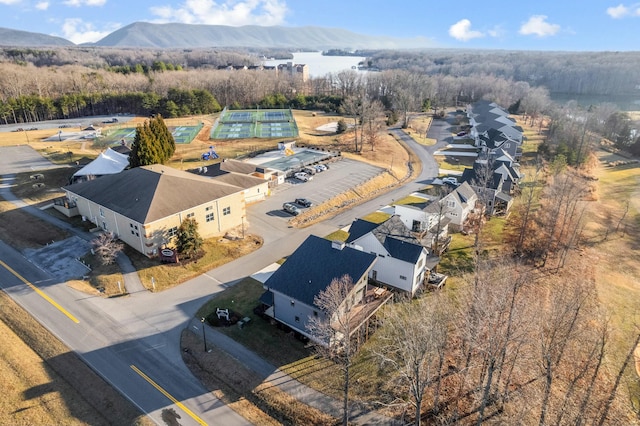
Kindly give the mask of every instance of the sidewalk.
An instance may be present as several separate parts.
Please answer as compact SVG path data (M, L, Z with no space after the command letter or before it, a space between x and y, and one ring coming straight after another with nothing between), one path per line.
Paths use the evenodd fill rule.
M262 381L271 383L278 388L301 402L340 419L342 415L342 402L334 399L303 384L263 359L244 346L208 325L204 324L206 331L206 345L214 345L256 373ZM396 425L395 420L368 410L351 403L350 422L362 425ZM193 331L202 328L203 324L194 318L189 321L187 328L201 338L201 334Z

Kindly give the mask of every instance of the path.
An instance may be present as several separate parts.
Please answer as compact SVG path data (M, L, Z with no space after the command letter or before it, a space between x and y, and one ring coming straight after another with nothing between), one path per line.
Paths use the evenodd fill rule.
M342 403L303 384L289 375L268 362L241 344L210 326L205 324L206 330L206 345L214 345L228 354L242 364L256 373L262 381L270 383L299 401L337 418L342 418ZM351 403L350 421L356 424L369 425L392 425L397 424L394 420ZM193 331L203 326L201 322L192 318L187 329ZM199 332L195 334L201 338Z

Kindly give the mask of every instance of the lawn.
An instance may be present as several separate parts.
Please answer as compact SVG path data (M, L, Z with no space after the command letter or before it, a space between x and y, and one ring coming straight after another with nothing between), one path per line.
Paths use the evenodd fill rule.
M236 325L228 327L220 327L219 330L263 357L273 364L279 367L290 363L294 363L308 357L311 353L301 341L295 339L291 333L286 333L255 314L253 310L259 303L259 299L264 290L261 283L248 277L217 295L200 308L196 314L196 318L208 317L215 314L216 308L229 309L235 312L241 317L248 317L252 319L248 325L241 329Z
M156 259L151 259L130 248L125 246L125 251L133 263L144 286L148 289L154 291L161 291L175 286L215 268L252 252L261 247L263 242L261 237L248 234L244 239L230 240L221 237L206 239L203 248L203 256L195 261L186 261L176 264L162 264Z

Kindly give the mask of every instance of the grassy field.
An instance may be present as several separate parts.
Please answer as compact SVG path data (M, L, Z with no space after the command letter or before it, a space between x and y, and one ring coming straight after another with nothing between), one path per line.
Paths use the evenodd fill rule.
M614 349L610 351L611 361L617 366L629 349L631 342L639 332L640 316L640 265L638 258L640 247L640 166L636 164L611 168L602 166L598 169L598 200L592 203L587 226L584 233L586 242L584 255L594 267L594 278L599 298L609 317L612 331L611 340ZM629 369L625 378L634 408L640 411L640 388L636 373ZM599 152L599 158L609 158L611 153ZM640 363L636 360L636 369L640 371Z

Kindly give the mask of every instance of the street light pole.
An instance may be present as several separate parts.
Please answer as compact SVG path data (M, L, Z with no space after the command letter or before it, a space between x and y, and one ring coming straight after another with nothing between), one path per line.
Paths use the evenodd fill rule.
M204 346L204 351L207 352L207 346L205 330L205 319L203 316L201 319L203 336Z

